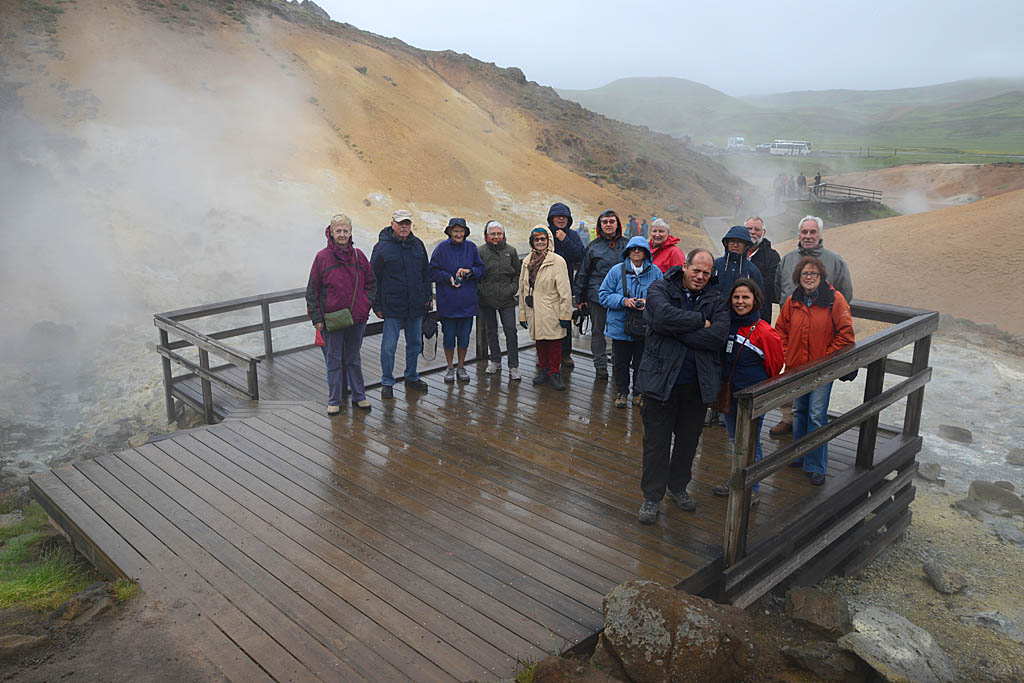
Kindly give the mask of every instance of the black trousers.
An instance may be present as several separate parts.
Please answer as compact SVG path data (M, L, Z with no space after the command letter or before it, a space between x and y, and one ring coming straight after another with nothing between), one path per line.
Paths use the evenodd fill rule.
M691 468L702 430L705 410L698 383L674 386L668 401L658 401L646 395L643 410L644 435L643 440L643 468L641 485L645 500L661 501L667 489L674 492L684 492L691 479Z
M633 372L634 396L636 394L635 385L636 374L643 354L644 346L644 339L640 338L632 341L612 340L613 379L618 393L622 394L629 393L630 385L630 368Z

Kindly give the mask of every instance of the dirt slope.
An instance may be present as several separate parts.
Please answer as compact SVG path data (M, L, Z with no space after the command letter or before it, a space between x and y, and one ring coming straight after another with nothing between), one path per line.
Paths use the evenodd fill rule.
M980 323L994 323L1003 330L1024 336L1024 307L1016 294L1024 267L1024 252L1019 248L1016 233L1024 218L1024 190L1017 190L969 204L922 213L854 224L825 231L825 246L843 256L852 270L856 298L895 303L937 310ZM782 254L796 246L792 240L777 246Z

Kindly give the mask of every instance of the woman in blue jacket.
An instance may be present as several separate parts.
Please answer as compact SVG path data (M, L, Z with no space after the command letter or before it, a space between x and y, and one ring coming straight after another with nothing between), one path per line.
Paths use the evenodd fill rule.
M630 239L622 253L622 262L613 266L606 275L598 291L599 302L607 311L604 334L612 339L613 377L617 392L615 403L616 408L625 408L630 388L630 366L634 373L633 405L643 406L643 395L636 390L635 377L644 349L644 337L631 337L626 331L627 309L640 311L644 309L647 291L651 283L664 277L659 268L653 264L647 240L639 235Z
M478 310L477 289L477 280L484 275L485 269L475 244L467 240L469 229L464 218L451 218L445 230L448 239L437 245L430 260L431 275L436 285L437 310L442 324L444 351L447 363L447 371L444 377L445 383L454 383L457 377L460 382L467 382L471 379L464 366L474 317ZM458 364L457 369L452 365L456 347L458 347Z

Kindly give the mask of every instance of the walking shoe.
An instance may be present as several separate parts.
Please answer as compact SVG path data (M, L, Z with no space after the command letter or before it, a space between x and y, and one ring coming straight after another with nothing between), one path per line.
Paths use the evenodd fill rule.
M443 382L450 384L454 383L456 378L456 372L454 367L449 367L446 372L443 378Z
M669 491L668 495L679 507L685 511L694 511L696 508L696 504L687 492L684 490L680 492L675 492Z
M726 482L721 484L713 486L712 491L714 495L724 497L729 495L730 489L729 484Z
M554 373L550 375L549 380L552 388L558 391L563 391L567 388L565 386L561 380L560 373Z
M380 395L382 399L389 399L393 398L393 387L386 385L382 385L380 391Z
M522 377L518 367L509 368L509 376L510 380L520 381Z
M563 366L570 369L574 368L575 364L571 356L569 355L564 355L561 362Z
M638 517L638 521L642 524L653 524L656 520L659 508L659 502L648 500L645 499L639 510Z
M463 367L457 368L456 374L458 381L465 383L470 381L470 377L467 370Z
M337 416L340 412L340 405L327 405L327 416Z
M816 486L820 486L824 484L826 479L826 474L814 472L816 473L810 473L810 481L812 485Z
M540 369L533 380L533 385L539 385L544 384L548 382L549 376L546 370Z
M627 405L627 395L624 393L618 393L615 398L614 405L616 408L620 408L624 409Z
M641 407L644 405L644 398L642 394L637 394L632 397L632 403L634 406Z
M423 380L419 379L413 380L405 380L405 385L407 389L412 389L424 393L428 393L428 385Z
M595 370L596 374L596 378L602 380L609 380L609 374L606 367L596 367Z
M704 426L713 426L717 421L717 414L713 408L708 408L706 413L704 422Z
M488 361L485 371L486 374L494 374L500 372L501 368L500 362L492 361Z
M364 410L371 410L372 407L370 402L365 398L359 401L353 401L353 405L358 408Z
M792 423L788 422L781 422L769 429L769 435L774 437L792 433Z

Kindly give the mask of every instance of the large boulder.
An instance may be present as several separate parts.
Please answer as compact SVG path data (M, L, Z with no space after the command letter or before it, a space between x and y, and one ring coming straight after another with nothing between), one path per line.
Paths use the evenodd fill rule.
M803 668L816 674L826 681L841 683L862 683L868 679L871 672L870 667L858 657L840 648L836 643L827 641L809 641L793 646L782 647L781 653Z
M679 682L728 681L741 680L754 663L755 655L749 618L743 610L671 589L651 581L631 581L618 586L605 597L603 605L605 624L603 644L606 650L619 661L630 680L638 683L670 681Z
M843 636L837 641L841 647L854 653L866 662L886 680L895 683L943 683L955 680L956 674L953 662L928 632L892 611L878 607L871 607L853 616L853 631Z
M1014 493L992 483L980 480L975 480L969 485L968 498L979 503L982 509L993 514L1005 516L1024 515L1024 501Z
M812 587L797 587L789 590L786 595L787 611L791 618L813 628L834 639L850 631L852 627L848 605L845 599L837 595L827 593Z

